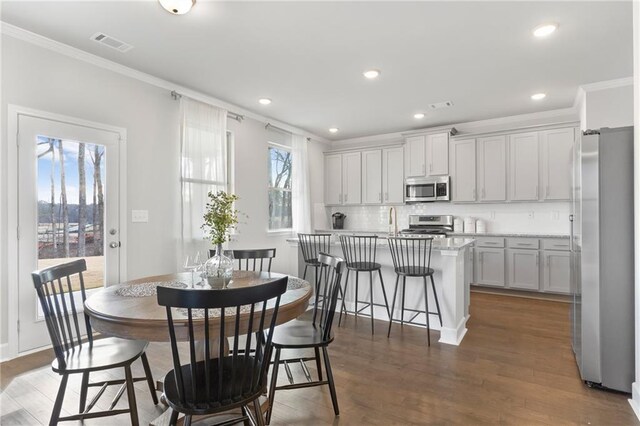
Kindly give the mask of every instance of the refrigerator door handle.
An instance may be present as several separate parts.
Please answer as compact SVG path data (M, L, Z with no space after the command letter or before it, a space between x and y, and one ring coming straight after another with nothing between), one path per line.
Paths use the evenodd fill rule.
M572 213L570 216L569 214L570 228L570 246L569 248L571 252L573 251L574 237L574 230L573 228L574 216Z

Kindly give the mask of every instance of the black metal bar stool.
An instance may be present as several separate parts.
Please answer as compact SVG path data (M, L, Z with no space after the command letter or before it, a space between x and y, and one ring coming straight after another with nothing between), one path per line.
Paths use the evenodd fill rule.
M320 289L321 280L320 280L323 264L318 259L320 253L330 253L330 244L331 234L298 234L299 242L305 264L303 279L306 279L307 268L311 266L315 271L315 295L316 299L314 305L317 305L321 294Z
M400 320L401 326L406 322L410 324L427 325L428 344L430 345L430 330L429 315L437 315L442 327L442 319L437 294L433 277L434 271L430 266L433 238L415 238L389 237L388 242L391 253L395 271L397 275L391 311L395 308L395 304L400 277L402 277L402 291L401 318ZM407 277L422 277L424 288L426 324L417 323L412 321L423 311L411 309L406 309L407 311L414 312L414 316L408 321L404 321L406 280ZM427 277L430 278L435 300L437 312L430 312L428 304L428 292ZM389 323L388 336L389 337L393 320L391 319Z
M375 262L378 236L357 236L341 235L340 240L342 249L346 262L347 272L345 282L344 294L347 294L349 278L349 272L354 271L356 276L355 293L355 307L352 313L357 317L365 308L370 307L371 317L371 330L374 335L374 306L384 306L391 321L391 316L381 271L381 265ZM368 272L370 279L370 302L361 302L358 297L359 281L359 272ZM374 303L373 296L373 272L378 272L381 287L384 298L384 305L378 303ZM342 315L342 311L348 312L344 306L344 297L343 299L342 308L339 319L339 326L341 323ZM365 303L364 307L358 309L359 303Z

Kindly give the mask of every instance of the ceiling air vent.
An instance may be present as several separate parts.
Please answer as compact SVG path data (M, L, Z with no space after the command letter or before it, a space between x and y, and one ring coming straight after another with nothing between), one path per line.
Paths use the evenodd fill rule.
M107 46L113 49L117 50L121 52L126 52L133 48L133 46L107 35L103 33L98 32L91 37L91 41L92 40Z
M429 108L432 109L438 109L447 108L453 106L453 103L450 101L443 101L445 102L434 103L429 105Z

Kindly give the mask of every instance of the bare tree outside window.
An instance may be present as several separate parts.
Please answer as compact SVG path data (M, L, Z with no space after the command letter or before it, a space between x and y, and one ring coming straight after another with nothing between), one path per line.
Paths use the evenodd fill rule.
M268 170L269 174L268 178L269 216L269 230L286 230L292 228L292 156L290 151L282 147L270 146L268 149Z

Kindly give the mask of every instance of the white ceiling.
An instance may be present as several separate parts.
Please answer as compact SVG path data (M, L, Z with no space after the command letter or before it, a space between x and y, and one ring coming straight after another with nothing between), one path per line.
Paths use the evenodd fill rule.
M3 1L1 12L3 21L215 97L334 140L458 122L463 122L568 107L572 106L578 85L632 75L632 2L232 2L198 2L188 15L174 16L164 11L156 1L82 2L50 1ZM136 46L125 54L90 41L89 37L99 31ZM537 24L551 21L560 23L559 30L547 39L535 39L530 32ZM430 103L452 100L455 106L447 110L425 111ZM364 79L361 72L370 68L380 69L382 74L375 82ZM539 103L529 100L534 92L547 92L547 98ZM261 97L273 98L273 104L263 107L256 102ZM425 120L414 120L414 112L427 111ZM334 125L341 131L333 136L327 130Z

